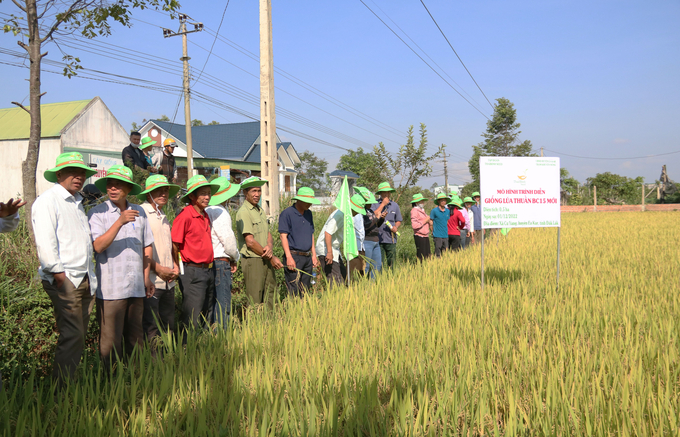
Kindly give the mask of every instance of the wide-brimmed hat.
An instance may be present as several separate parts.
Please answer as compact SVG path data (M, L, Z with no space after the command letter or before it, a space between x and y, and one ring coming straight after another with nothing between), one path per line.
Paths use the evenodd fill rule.
M143 137L139 146L138 146L140 150L142 150L148 147L152 146L157 143L157 142L153 140L149 137L144 137L144 139Z
M57 181L56 173L66 168L78 168L86 170L86 177L91 177L98 172L86 165L81 154L77 152L67 152L59 155L56 160L56 165L55 167L44 172L44 176L47 181L56 183Z
M241 189L244 190L248 188L259 187L260 187L268 183L268 181L264 179L262 179L256 176L252 176L242 181L240 185Z
M355 192L362 195L367 205L368 204L373 204L378 203L378 202L373 194L367 188L363 187L359 187L355 186L354 188Z
M421 193L416 193L418 194L414 194L411 203L415 203L428 200L427 199L426 197L425 199Z
M354 194L350 199L350 205L352 209L356 212L360 214L365 215L366 213L364 206L366 203L364 197L360 194Z
M180 185L170 184L167 179L165 175L151 175L146 179L145 184L145 190L138 194L137 196L139 200L144 201L146 200L146 194L151 192L156 189L164 187L169 187L169 197L173 198L177 194L180 189Z
M470 197L474 198L475 197L481 197L480 193L478 192L473 192Z
M166 146L177 147L176 141L170 138L166 138L168 139L164 140L163 144L164 148Z
M95 186L103 193L107 192L107 181L110 179L114 179L122 181L132 185L132 189L129 194L132 195L138 195L142 190L141 186L140 186L133 181L133 174L129 167L121 165L113 165L107 171L106 176L99 179L94 182Z
M451 201L447 204L449 205L453 205L458 207L459 208L463 208L463 206L460 198L453 198L455 199L451 199Z
M206 186L209 186L211 190L211 195L213 195L219 190L219 185L214 183L208 182L203 175L195 175L187 181L187 190L186 194L180 199L186 203L190 202L189 201L189 194L190 194L199 188Z
M391 187L389 182L383 182L381 183L380 183L377 190L376 189L376 193L385 192L395 192L396 190L392 188Z
M451 199L451 197L445 193L442 192L442 193L437 194L436 198L435 196L435 203L439 203L437 202L442 199L446 199L447 200L447 204Z
M306 203L318 205L322 202L315 198L314 190L308 187L301 187L297 192L296 196L292 197L293 200L298 200Z
M475 201L470 197L466 197L463 199L463 203L475 203Z
M218 177L211 181L214 184L218 184L219 188L212 196L210 200L209 205L218 205L228 200L238 193L241 187L239 184L232 183L228 178L224 177Z

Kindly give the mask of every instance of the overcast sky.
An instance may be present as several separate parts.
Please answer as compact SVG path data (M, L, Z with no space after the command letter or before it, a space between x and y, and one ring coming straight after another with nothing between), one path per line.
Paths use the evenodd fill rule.
M562 165L581 181L600 172L609 171L654 182L665 163L672 179L680 180L680 152L677 129L680 112L680 1L497 1L461 2L426 0L428 8L489 101L505 96L516 105L522 140L529 139L537 152L543 146L547 156L560 156ZM313 140L317 139L349 150L363 145L365 150L381 141L393 152L404 142L407 126L426 123L432 152L444 142L449 151L450 184L468 181L467 165L472 145L478 143L493 110L444 39L419 0L363 0L445 79L439 77L383 24L360 0L329 2L315 0L273 1L274 65L281 70L275 77L278 125L305 135L279 131L281 137L292 142L298 151L310 150L329 161L330 172L344 151ZM163 38L161 27L177 30L179 22L155 11L137 11L131 30L114 24L112 36L87 43L62 35L47 46L48 59L61 62L62 52L79 57L85 68L134 78L134 83L160 88L141 80L163 83L159 90L48 73L43 74L43 104L100 96L124 127L165 114L183 124L183 106L176 111L181 83L181 37ZM200 74L213 42L214 47L203 76L192 87L205 97L192 100L192 118L223 123L252 121L244 114L259 115L259 28L258 1L230 0L219 34L223 39L214 40L226 1L186 1L182 11L209 29L189 36L189 51L194 79ZM9 107L11 101L28 102L28 70L0 63L0 107ZM0 37L0 62L22 62L6 51L21 51L11 33ZM442 163L435 163L435 176L419 183L424 187L443 182ZM0 3L0 19L17 10L11 1ZM117 78L92 72L92 76L111 81ZM622 159L666 153L660 157ZM566 155L605 159L575 159ZM45 69L62 70L57 66L45 65Z

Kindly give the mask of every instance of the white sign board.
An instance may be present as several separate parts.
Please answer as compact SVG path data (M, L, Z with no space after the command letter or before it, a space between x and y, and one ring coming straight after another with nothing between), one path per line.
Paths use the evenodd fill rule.
M480 185L483 228L556 227L560 227L560 158L548 157L480 157Z
M107 171L111 166L118 165L123 165L122 159L118 158L113 158L94 154L90 154L89 163L97 165L96 169L97 173L90 178L90 183L92 183L96 180L102 177L105 177Z

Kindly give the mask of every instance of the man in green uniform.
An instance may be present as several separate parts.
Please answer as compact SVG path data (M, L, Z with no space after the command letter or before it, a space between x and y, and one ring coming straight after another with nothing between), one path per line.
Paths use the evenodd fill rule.
M246 200L236 213L236 234L238 247L242 258L241 262L244 278L246 292L252 304L266 303L271 309L277 298L277 286L275 274L275 270L283 267L282 262L273 255L273 241L266 216L262 208L258 205L261 197L261 188L267 181L254 176L242 181L241 188L244 193Z

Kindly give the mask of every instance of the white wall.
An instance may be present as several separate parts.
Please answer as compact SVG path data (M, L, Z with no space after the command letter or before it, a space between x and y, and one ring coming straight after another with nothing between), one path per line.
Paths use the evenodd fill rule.
M0 156L2 156L2 181L0 181L0 201L5 202L10 198L15 198L19 192L23 196L22 175L22 163L25 159L28 145L28 139L23 140L12 140L0 141ZM38 195L51 187L53 184L45 180L43 174L45 170L54 167L57 157L61 152L60 138L41 139L37 175L37 187Z
M101 100L97 99L93 103L87 110L73 121L71 125L68 125L62 135L62 143L63 147L69 147L85 149L103 150L122 153L123 148L129 145L129 134L122 126Z

